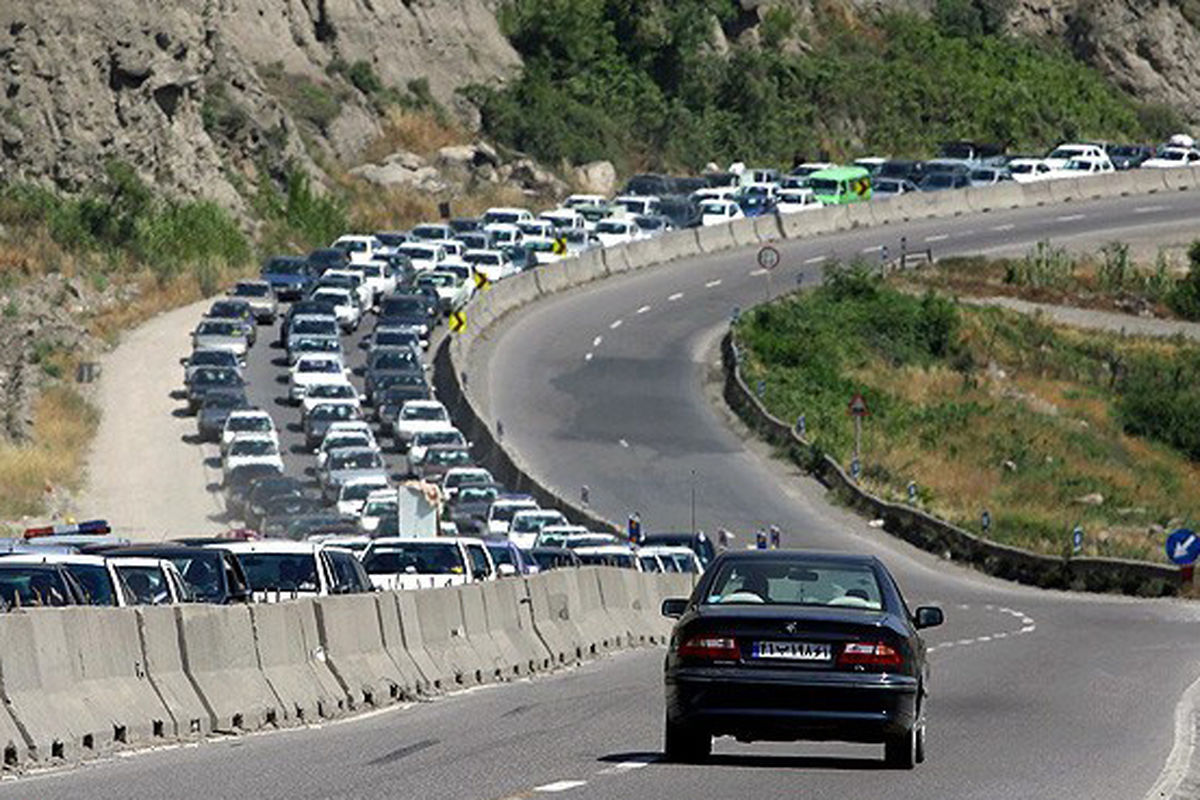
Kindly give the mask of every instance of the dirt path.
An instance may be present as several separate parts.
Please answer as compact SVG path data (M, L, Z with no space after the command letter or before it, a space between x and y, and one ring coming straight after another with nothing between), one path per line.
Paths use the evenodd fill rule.
M989 297L985 298L961 298L963 302L974 305L1000 307L1027 314L1041 313L1056 322L1076 327L1114 332L1125 332L1130 335L1168 338L1178 335L1200 342L1200 323L1133 316L1133 315L1067 306L1038 303L1007 297Z
M119 534L143 541L219 532L227 527L221 520L223 505L215 486L220 473L205 466L206 459L218 453L214 445L205 445L202 456L193 443L196 430L195 418L182 413L183 402L171 396L182 388L182 372L179 361L191 351L188 334L211 301L207 300L160 315L126 334L118 347L104 358L95 400L101 412L101 423L88 460L87 483L77 502L79 518L107 518Z

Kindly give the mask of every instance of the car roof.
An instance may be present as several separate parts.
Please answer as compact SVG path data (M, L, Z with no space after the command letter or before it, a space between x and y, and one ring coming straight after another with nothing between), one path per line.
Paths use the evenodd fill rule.
M126 556L116 553L108 556L114 560L114 565L118 567L162 568L167 559L147 556Z
M107 563L105 557L100 555L88 555L69 552L61 552L49 551L45 553L21 552L0 556L0 564L6 563L29 564L55 564L103 566Z
M875 555L811 550L788 549L782 550L753 550L727 551L720 557L724 560L744 561L789 559L800 561L859 566L882 567L882 563Z
M609 544L607 545L602 545L574 548L572 551L578 555L634 555L635 553L629 546L617 544Z
M269 539L271 540L235 541L203 545L207 548L226 549L236 553L268 553L291 554L315 554L320 548L319 544L306 541L295 541L280 539Z

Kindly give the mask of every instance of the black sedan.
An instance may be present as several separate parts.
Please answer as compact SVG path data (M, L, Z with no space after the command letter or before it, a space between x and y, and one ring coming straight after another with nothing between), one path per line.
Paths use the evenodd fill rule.
M666 702L665 751L669 760L701 761L710 754L713 736L730 735L741 741L785 741L806 740L884 743L887 765L907 769L924 759L925 727L928 672L925 645L917 630L941 624L944 613L935 606L918 607L911 615L893 578L878 558L865 556L787 551L747 551L720 555L705 573L689 599L664 600L663 614L677 618L665 664Z

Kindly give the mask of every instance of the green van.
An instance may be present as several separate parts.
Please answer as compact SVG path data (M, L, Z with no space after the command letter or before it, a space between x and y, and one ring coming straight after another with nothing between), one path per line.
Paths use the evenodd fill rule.
M872 190L870 174L867 169L856 166L830 168L816 172L809 176L808 185L817 199L826 205L839 205L868 201L872 195Z

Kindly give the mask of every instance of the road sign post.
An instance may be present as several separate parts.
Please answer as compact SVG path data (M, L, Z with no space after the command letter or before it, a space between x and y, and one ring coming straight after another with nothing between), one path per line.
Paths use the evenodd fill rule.
M771 282L771 273L779 264L781 257L779 251L773 247L768 245L763 247L758 251L757 258L758 263L761 268L766 271L766 301L770 302L772 293Z
M1072 532L1072 552L1077 555L1083 552L1084 530L1080 525L1076 525Z
M908 499L910 504L915 504L917 497L917 485L914 481L910 481L907 485L907 491Z
M862 419L870 413L862 393L856 393L852 398L848 407L848 413L854 418L855 432L854 457L855 462L859 461L861 457Z
M981 516L981 525L982 531L986 534L990 531L992 520L990 513L987 509L983 509Z

